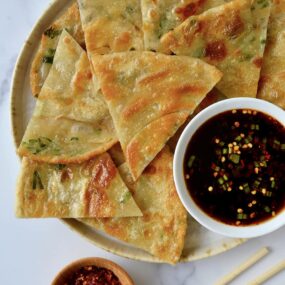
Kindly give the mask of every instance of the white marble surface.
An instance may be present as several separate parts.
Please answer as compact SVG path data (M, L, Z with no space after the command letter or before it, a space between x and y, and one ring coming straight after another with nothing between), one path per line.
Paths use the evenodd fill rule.
M9 89L13 69L17 56L24 41L36 21L48 4L50 0L13 0L5 1L1 0L0 33L0 139L0 200L0 285L19 284L30 285L50 284L51 280L60 268L74 259L90 256L98 256L108 258L117 262L127 269L137 285L193 285L204 285L213 284L217 279L225 274L261 247L269 246L272 252L263 260L233 282L232 284L246 284L250 280L270 266L285 258L285 227L265 237L250 240L245 244L223 254L203 260L175 266L153 264L129 260L114 255L95 247L77 234L72 232L56 219L36 220L17 220L14 216L13 208L16 178L19 168L19 162L16 156L11 134L9 105L10 105ZM266 283L272 285L285 284L285 271L276 276Z

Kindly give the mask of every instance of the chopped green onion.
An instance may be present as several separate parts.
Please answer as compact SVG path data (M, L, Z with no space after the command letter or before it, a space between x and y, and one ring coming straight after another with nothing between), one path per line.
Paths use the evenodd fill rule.
M260 181L256 180L255 180L253 184L256 188L260 185Z
M61 170L65 168L67 166L64 164L56 164L55 166L57 170Z
M190 156L190 157L187 163L187 165L190 169L193 165L194 161L196 157L194 155Z
M52 39L56 37L61 34L61 30L57 30L52 27L48 28L50 29L45 30L44 35L45 35L51 38Z
M39 186L39 189L44 189L44 187L39 174L38 171L35 170L33 174L32 187L32 189L37 189Z
M132 196L130 192L129 191L125 193L124 194L124 195L120 200L119 202L122 203L124 203L128 201Z
M242 219L247 219L247 214L242 213L238 213L237 215L237 219L241 220Z
M233 163L238 164L240 160L240 156L236 154L231 154L229 158Z
M73 141L78 141L80 139L77 137L71 137L70 140Z
M228 179L227 175L224 174L223 177L224 180L227 181L228 181Z
M222 185L224 182L223 178L220 177L218 180L218 183Z
M270 207L266 206L264 208L265 212L269 213L271 211Z
M222 153L223 154L227 154L228 153L228 149L227 148L223 148Z

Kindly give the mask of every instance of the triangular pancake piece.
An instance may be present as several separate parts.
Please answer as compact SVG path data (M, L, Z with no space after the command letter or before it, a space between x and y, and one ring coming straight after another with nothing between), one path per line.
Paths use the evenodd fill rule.
M23 157L21 173L18 180L17 191L17 200L16 213L18 217L56 217L61 218L98 217L118 217L139 216L143 215L132 197L132 195L121 178L119 173L109 154L105 153L81 164L57 165L36 162Z
M97 219L82 219L84 223L101 230L114 237L137 247L145 250L165 262L174 263L178 262L180 256L184 245L184 241L187 225L187 214L177 195L173 180L172 165L173 155L166 146L146 169L136 182L134 182L125 164L120 167L119 170L125 182L132 191L135 200L143 213L143 217L123 218Z
M216 68L205 63L200 60L187 57L171 56L149 52L135 52L119 53L92 57L93 68L110 111L119 139L133 178L137 179L144 169L153 159L179 127L195 109L206 95L220 79L222 75Z
M257 97L262 99L267 100L285 109L285 58L284 54L285 48L285 1L273 0L272 8L268 26L268 39L266 43L265 53L264 55L261 72L261 77L259 83L259 88L258 92Z
M18 151L20 155L29 157L38 161L43 161L51 163L70 163L81 162L88 159L109 149L117 140L112 120L105 102L101 94L95 91L93 87L90 66L86 53L65 30L63 31L60 39L51 69L38 98L32 118L29 123Z
M44 31L41 37L40 45L33 59L33 60L30 72L30 82L32 94L37 98L45 80L48 74L53 62L54 55L61 33L64 29L69 31L71 35L82 47L85 45L84 34L82 28L78 6L76 2L75 2L57 19Z
M178 0L167 0L161 1L145 0L141 0L142 16L143 23L144 41L145 49L150 50L160 51L160 39L163 35L172 30L186 19L191 16L200 14L205 11L211 8L224 4L226 2L223 0Z
M142 25L140 4L139 0L122 0L118 1L108 0L100 1L102 0L78 0L79 7L83 29L84 30L87 52L93 54L105 54L111 52L116 52L132 50L143 50L143 40Z
M270 0L236 0L231 2L209 10L200 15L190 17L172 31L162 37L161 41L165 51L169 50L179 55L188 55L194 57L198 57L219 68L224 74L222 80L218 83L217 88L228 97L256 97L258 80L260 75L260 71L266 38L267 26L270 10Z

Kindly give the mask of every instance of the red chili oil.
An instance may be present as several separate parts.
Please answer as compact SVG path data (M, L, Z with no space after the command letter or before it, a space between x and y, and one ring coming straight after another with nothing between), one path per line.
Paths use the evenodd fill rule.
M284 209L285 205L285 128L281 123L266 114L253 110L238 109L224 112L213 117L204 123L195 133L189 143L184 160L184 176L187 187L191 196L199 207L210 216L225 223L238 226L242 225L257 224L271 218Z
M64 285L122 285L118 278L112 271L108 269L91 265L89 266L85 266L80 268L71 275L69 279L65 282L64 281Z

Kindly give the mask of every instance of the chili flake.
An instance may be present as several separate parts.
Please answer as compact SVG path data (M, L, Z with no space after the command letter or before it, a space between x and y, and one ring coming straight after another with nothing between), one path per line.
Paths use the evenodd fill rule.
M66 285L122 285L118 278L111 270L104 268L99 267L92 265L88 266L85 266L80 268L71 275L63 284Z

